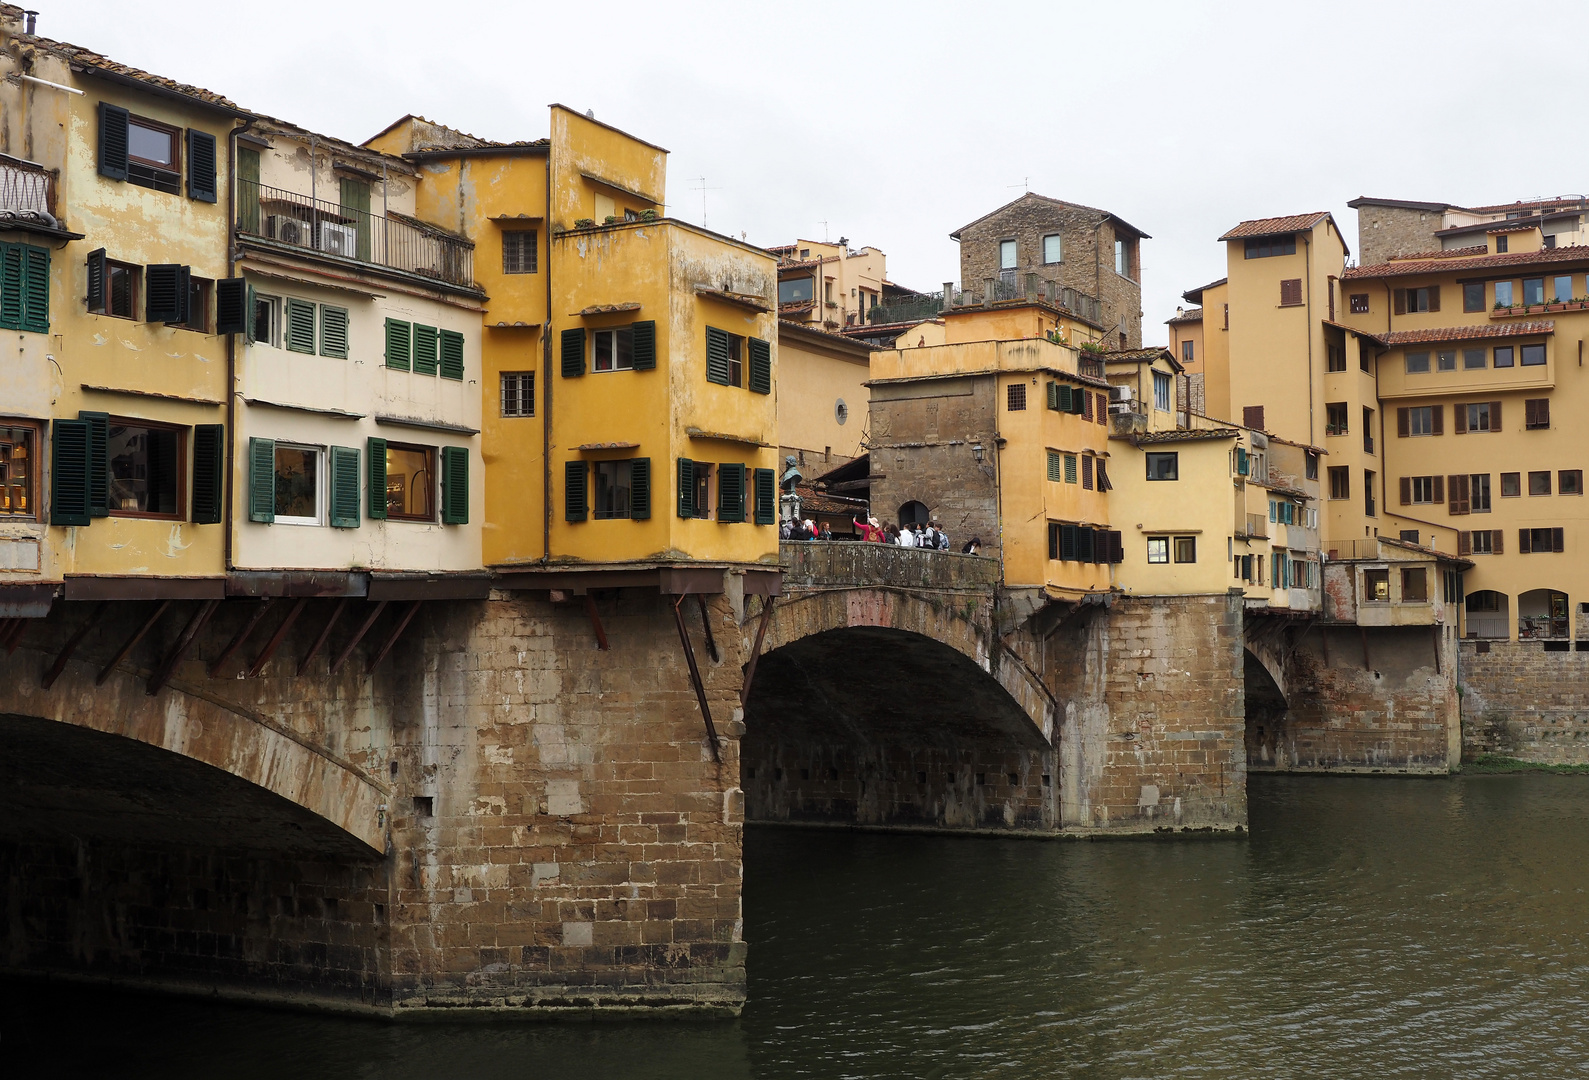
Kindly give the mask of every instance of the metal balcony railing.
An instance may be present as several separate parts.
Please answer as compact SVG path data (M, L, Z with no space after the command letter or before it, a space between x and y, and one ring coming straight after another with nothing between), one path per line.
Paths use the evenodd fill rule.
M1070 288L1040 279L1034 273L1022 278L1002 271L999 277L985 279L981 285L964 285L950 297L952 306L969 306L1028 297L1042 300L1069 311L1096 324L1102 322L1102 306L1098 299Z
M472 263L474 243L413 220L376 214L241 179L238 183L238 231L281 243L403 271L465 287L474 287Z
M1105 362L1100 358L1088 356L1084 351L1078 354L1078 372L1082 375L1101 379L1105 378Z
M56 192L54 175L36 164L0 154L0 220L22 218L33 220L55 227L59 226L55 211Z

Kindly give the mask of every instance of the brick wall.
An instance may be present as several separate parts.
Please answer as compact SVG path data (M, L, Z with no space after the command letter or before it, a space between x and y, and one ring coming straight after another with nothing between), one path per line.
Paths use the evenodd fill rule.
M1589 764L1589 652L1545 652L1542 641L1490 642L1463 641L1460 646L1460 666L1463 755L1469 757L1490 753L1542 763Z

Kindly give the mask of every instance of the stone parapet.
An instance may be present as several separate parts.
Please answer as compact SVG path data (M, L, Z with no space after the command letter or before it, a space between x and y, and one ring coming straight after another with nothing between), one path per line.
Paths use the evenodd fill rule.
M1460 644L1460 671L1463 753L1465 758L1491 753L1527 761L1554 764L1589 764L1589 652L1547 649L1542 641L1464 641Z

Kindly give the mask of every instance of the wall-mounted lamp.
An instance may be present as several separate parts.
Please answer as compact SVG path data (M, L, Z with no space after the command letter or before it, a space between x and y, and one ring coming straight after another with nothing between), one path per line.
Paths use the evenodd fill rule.
M980 465L984 459L984 448L980 442L975 444L971 447L975 461Z

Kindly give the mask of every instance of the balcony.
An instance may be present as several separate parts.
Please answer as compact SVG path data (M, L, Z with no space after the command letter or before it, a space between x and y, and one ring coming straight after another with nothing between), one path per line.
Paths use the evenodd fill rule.
M1268 523L1267 515L1247 513L1245 517L1245 537L1249 539L1267 539L1269 534L1267 528Z
M76 234L68 232L56 215L56 175L33 162L0 154L0 228L25 230L62 238L81 238Z
M238 180L238 226L239 233L329 256L383 267L465 289L478 290L472 275L473 243L411 218L369 213L289 191Z
M1043 302L1067 311L1095 325L1101 325L1103 319L1101 303L1097 298L1040 278L1035 272L1021 277L1009 272L1002 272L999 277L985 279L980 287L964 285L950 296L944 306L947 311L957 307L982 306L1003 301L1030 299Z

